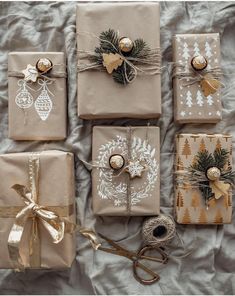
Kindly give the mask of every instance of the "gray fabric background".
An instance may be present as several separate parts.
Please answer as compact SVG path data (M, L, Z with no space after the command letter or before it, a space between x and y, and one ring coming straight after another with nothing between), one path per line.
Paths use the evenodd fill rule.
M99 123L106 124L139 125L146 122L130 120L86 122L78 119L76 115L76 63L75 22L76 2L0 2L0 153L4 153L50 149L60 149L72 151L76 154L76 196L78 208L78 222L89 227L93 227L131 249L137 249L142 241L140 233L143 218L103 218L94 218L91 207L90 183L91 181L89 171L79 162L78 157L90 161L92 125ZM160 282L150 286L142 286L132 278L131 262L124 258L109 255L99 251L95 253L86 240L77 235L77 254L76 261L70 271L27 271L23 273L16 273L10 270L0 270L0 294L216 294L235 294L235 227L235 218L233 224L224 226L178 226L177 230L183 240L187 250L194 250L191 255L183 259L172 258L164 268L156 267L161 276ZM234 84L235 74L235 2L161 2L161 45L164 65L171 61L172 55L171 38L174 33L188 33L217 32L221 33L223 70L226 71L225 82L226 86L223 90L223 121L216 125L174 125L173 118L171 80L165 67L162 76L162 103L163 111L161 119L151 122L161 127L161 207L163 213L172 213L173 199L173 154L174 150L173 139L176 132L223 132L235 134L235 88ZM21 51L65 51L68 59L68 98L69 136L65 142L15 142L7 138L8 120L7 65L7 53L14 50ZM169 248L172 255L179 255L183 253L183 248L175 239ZM148 20L140 20L143 24Z

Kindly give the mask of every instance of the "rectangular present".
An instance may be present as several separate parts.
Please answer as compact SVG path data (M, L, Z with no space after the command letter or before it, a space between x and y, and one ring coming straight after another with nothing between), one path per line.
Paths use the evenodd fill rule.
M93 167L92 172L92 184L93 210L95 214L107 216L146 216L159 214L160 208L160 150L159 127L142 127L95 126L93 129L92 163Z
M74 260L76 251L74 234L66 231L67 227L76 224L74 181L74 163L73 154L60 151L52 150L39 153L16 153L0 155L0 178L5 181L0 183L0 269L18 268L18 263L20 260L15 261L19 250L19 252L24 268L57 269L69 268ZM55 244L47 228L48 224L44 221L48 221L53 225L58 223L58 219L66 221L64 238ZM18 238L21 227L23 227L23 235L18 247L15 242ZM57 215L58 217L50 221L46 215L50 216ZM32 242L32 240L37 234L40 236ZM20 217L27 220L21 225L22 221ZM18 187L23 187L22 191ZM23 195L27 193L26 197ZM31 198L34 202L30 201Z
M222 118L222 109L220 87L212 93L208 93L209 89L213 91L215 80L208 80L209 84L202 82L202 77L207 77L206 74L219 81L220 69L221 55L219 33L207 33L205 34L176 34L173 38L173 60L174 64L173 79L174 105L174 117L176 122L181 123L214 123L219 122ZM195 71L192 66L192 59L200 56L207 64L206 69L199 71ZM184 72L189 73L186 75L181 73ZM207 92L203 91L206 86ZM205 65L198 63L202 66Z
M176 143L175 174L176 174L175 185L175 207L176 221L181 224L222 224L231 223L232 215L232 186L227 183L228 179L224 184L226 174L231 176L232 168L232 136L219 134L178 134L175 139Z
M100 70L95 70L90 68L85 71L78 71L77 86L78 114L80 118L86 119L119 118L156 118L160 116L161 112L161 77L160 72L154 75L141 75L141 71L139 71L134 81L125 85L115 82L111 74L108 74L103 63ZM160 71L161 58L160 57L160 25L159 4L155 2L130 2L120 1L118 2L103 2L95 3L89 2L79 3L77 6L77 17L76 21L77 33L78 65L90 64L89 60L82 55L82 52L91 53L99 46L99 37L101 33L109 30L113 30L119 34L119 38L124 37L130 38L132 42L138 39L143 39L150 48L158 51L157 63ZM135 66L139 68L144 67L150 71L154 68L153 62L151 59ZM142 74L148 72L143 70ZM122 74L122 78L126 75ZM133 61L130 58L129 62Z
M9 117L9 137L15 140L61 140L66 138L67 128L67 103L66 80L66 65L65 54L62 52L10 52L8 58L8 83ZM48 73L42 72L35 82L29 81L25 81L23 72L29 65L29 73L33 72L38 60L44 58L49 59L52 63L52 67ZM29 74L25 76L29 77Z

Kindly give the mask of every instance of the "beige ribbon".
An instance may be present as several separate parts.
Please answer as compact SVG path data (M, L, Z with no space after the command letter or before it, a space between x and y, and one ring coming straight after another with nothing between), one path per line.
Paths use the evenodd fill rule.
M40 257L41 253L40 246L40 237L39 224L42 224L51 237L54 244L57 244L63 240L65 233L71 233L76 230L76 225L62 218L56 212L51 210L52 207L46 207L38 204L39 194L38 190L40 162L39 161L39 154L34 154L32 153L29 158L29 173L30 191L25 185L14 184L12 187L18 194L25 203L25 207L21 208L15 217L15 221L10 231L8 239L8 250L10 259L15 269L20 270L24 269L26 265L20 255L20 244L22 240L24 231L27 223L30 221L32 222L31 229L31 234L29 240L30 268L41 268L41 261ZM71 206L67 206L68 214L71 210ZM66 212L64 207L62 207L62 211Z

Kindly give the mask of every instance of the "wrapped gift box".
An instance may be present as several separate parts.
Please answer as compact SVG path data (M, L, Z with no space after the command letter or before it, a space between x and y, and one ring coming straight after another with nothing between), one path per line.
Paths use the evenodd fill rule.
M208 74L213 69L220 69L220 39L218 33L207 33L205 34L176 34L173 38L173 61L176 65L173 74L173 81L174 99L175 121L181 123L216 123L222 119L222 110L220 88L213 94L205 96L202 90L200 79L193 82L187 75L184 79L180 78L179 73L184 72L190 73L194 79L199 77L199 75L204 75L208 70ZM203 71L193 71L191 63L193 57L201 55L206 58L207 66Z
M105 127L97 126L93 128L92 165L93 163L92 178L93 210L95 214L99 215L114 216L140 216L155 215L159 213L160 193L160 178L159 157L160 153L159 132L159 127ZM113 169L112 158L115 155L121 156L123 160L123 164L117 169Z
M64 52L10 52L8 59L8 75L9 119L9 137L15 140L61 140L66 138L67 128L67 105L66 82L66 64ZM47 58L52 62L53 66L49 72L38 78L36 82L29 82L25 83L22 71L29 65L36 66L37 61L41 58ZM44 88L43 84L46 79L47 83Z
M12 242L9 241L9 237L18 238L19 234L14 233L10 235L13 226L17 221L16 217L25 207L29 206L28 200L22 198L20 193L12 188L16 183L22 185L32 191L35 189L31 184L32 178L37 175L31 165L32 159L39 161L38 184L36 189L38 198L37 204L47 210L51 211L70 224L76 222L75 203L74 199L75 195L74 188L74 162L72 154L65 152L64 151L44 151L39 154L25 153L17 153L0 155L0 178L5 181L0 183L0 189L1 194L0 203L0 268L5 269L14 268L18 268L14 261L16 252L15 247L11 251L9 248ZM49 268L62 269L70 267L75 257L75 238L74 234L65 232L64 238L58 243L54 243L39 215L45 212L40 212L36 215L39 238L36 247L32 249L32 232L34 212L32 210L25 222L23 234L19 247L20 254L24 268ZM19 233L20 227L18 227L16 232Z
M199 188L197 183L190 181L187 177L187 173L189 173L189 168L196 163L198 163L198 154L207 151L212 154L219 149L226 149L228 153L228 159L223 169L225 170L232 169L232 138L230 135L214 134L210 135L204 134L180 134L176 136L176 154L175 171L176 175L175 184L175 210L177 222L181 224L220 224L231 223L232 213L232 194L231 185L228 193L218 199L212 198L206 203L205 198ZM186 178L181 180L182 176L186 176ZM204 159L203 162L206 167L205 161L208 161Z
M115 82L107 71L91 70L78 72L78 92L78 114L81 118L88 119L111 118L156 118L160 116L161 112L161 79L160 74L152 75L137 75L136 80L126 86ZM120 37L128 37L132 40L142 38L148 45L152 49L160 48L160 27L159 4L155 2L130 2L120 1L114 3L102 2L96 3L86 2L77 4L77 18L76 22L77 30L77 47L78 51L93 52L99 44L99 39L94 37L99 35L103 32L112 29L119 32ZM90 62L78 56L78 64L85 64Z

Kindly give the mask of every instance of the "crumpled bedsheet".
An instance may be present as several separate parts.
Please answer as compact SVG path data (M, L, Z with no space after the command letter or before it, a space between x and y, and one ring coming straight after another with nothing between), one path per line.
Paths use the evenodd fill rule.
M76 87L76 29L75 24L76 2L63 1L65 2L0 2L0 153L5 153L51 149L71 150L76 156L76 199L78 210L78 221L82 226L91 227L131 249L138 249L141 242L141 229L144 218L140 217L105 217L94 217L91 206L91 179L89 170L78 159L90 160L92 126L96 124L112 125L141 125L147 122L139 120L122 120L84 121L77 118ZM231 133L235 136L235 2L161 2L161 44L163 59L162 88L162 117L158 120L151 120L152 124L159 126L161 130L161 213L173 214L173 178L174 138L175 132L204 132ZM0 294L149 294L235 294L235 217L233 217L233 224L223 226L190 226L177 225L177 231L182 242L175 238L166 250L172 255L167 265L155 267L161 276L161 281L151 286L142 286L132 276L132 263L128 259L93 250L87 240L77 234L77 257L70 271L26 271L20 274L10 270L0 270ZM8 51L65 51L67 55L68 69L68 137L66 141L52 142L24 141L19 143L7 138L8 126L7 60ZM172 35L176 33L201 33L203 32L217 32L221 33L222 57L222 68L225 73L224 86L222 91L223 105L223 121L217 124L177 125L173 123L173 114L172 93L169 63L172 59ZM148 20L139 20L144 23ZM181 256L188 253L188 256Z

